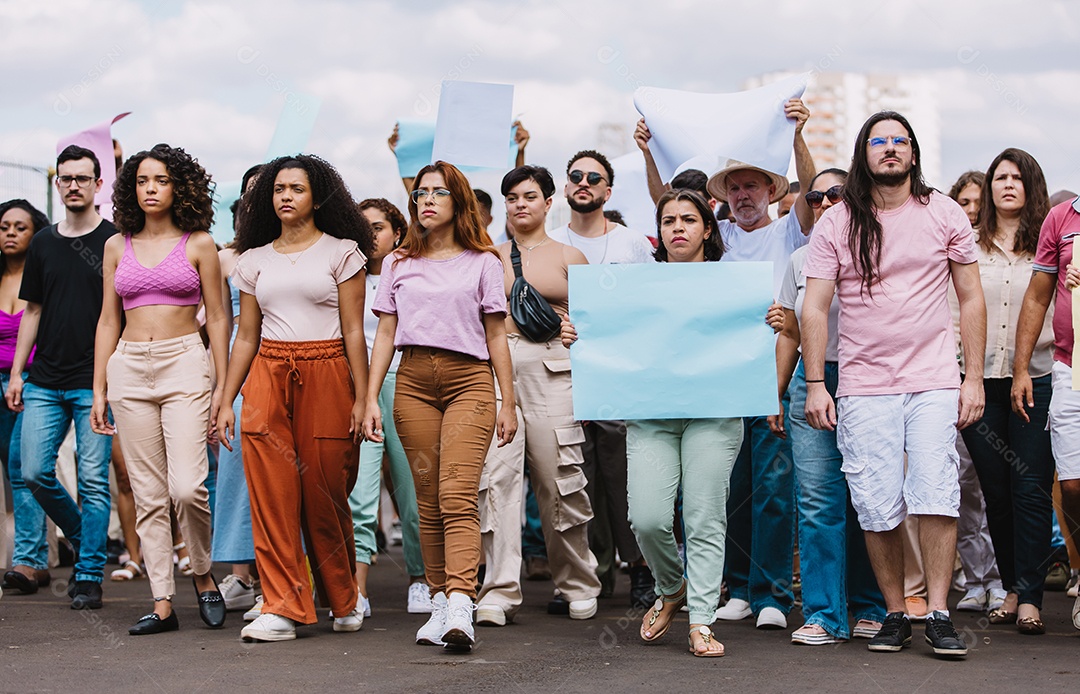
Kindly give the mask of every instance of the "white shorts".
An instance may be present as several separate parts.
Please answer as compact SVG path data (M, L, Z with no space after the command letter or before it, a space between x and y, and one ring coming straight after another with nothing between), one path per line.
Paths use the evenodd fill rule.
M845 474L861 527L866 531L883 532L896 528L908 514L958 517L960 504L959 459L956 448L959 389L945 389L908 394L841 397L838 402L837 445L843 457L842 470Z
M1080 479L1080 391L1072 391L1072 369L1063 363L1055 360L1052 371L1052 379L1053 391L1049 411L1049 429L1051 433L1051 443L1059 480L1069 480Z

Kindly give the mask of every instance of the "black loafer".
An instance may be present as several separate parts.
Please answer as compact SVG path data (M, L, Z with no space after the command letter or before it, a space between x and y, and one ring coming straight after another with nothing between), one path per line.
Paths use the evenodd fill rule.
M16 590L24 594L33 594L37 592L39 588L38 582L18 571L10 570L4 573L2 587L5 590Z
M213 628L219 628L224 625L226 614L226 607L222 594L217 589L217 583L211 574L211 578L215 582L215 590L202 592L198 591L194 576L192 577L193 583L196 587L200 616L204 623Z
M151 613L144 616L134 625L128 629L130 635L147 635L179 630L179 621L174 610L167 618L163 619L155 613Z

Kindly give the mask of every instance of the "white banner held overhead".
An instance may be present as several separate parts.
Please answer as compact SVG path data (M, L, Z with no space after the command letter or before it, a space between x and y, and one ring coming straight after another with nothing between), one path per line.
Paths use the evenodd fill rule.
M513 86L509 85L456 81L443 81L442 86L431 161L443 160L458 166L468 165L501 169L507 166L507 141L508 125L512 120Z
M784 103L791 98L802 97L810 74L804 73L753 90L724 94L705 94L649 87L638 88L634 95L635 107L644 118L652 136L649 146L663 180L669 182L680 166L696 157L714 157L719 161L733 158L785 176L792 156L795 121L784 116Z

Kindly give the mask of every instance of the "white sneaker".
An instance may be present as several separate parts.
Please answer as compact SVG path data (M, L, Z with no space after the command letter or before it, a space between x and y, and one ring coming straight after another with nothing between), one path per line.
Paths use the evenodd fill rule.
M1080 574L1074 571L1067 586L1066 592L1066 596L1075 598L1080 596Z
M227 611L247 610L255 606L256 598L253 586L246 583L238 576L234 574L228 574L219 584L219 589L223 597Z
M957 604L956 610L965 611L981 612L985 611L988 596L988 592L980 587L976 587L967 591L964 596Z
M371 618L371 611L370 600L358 592L358 597L355 610L362 613L363 618ZM331 609L328 613L328 619L335 619L334 613Z
M470 650L475 642L475 637L473 623L473 613L476 608L469 597L461 593L452 593L448 599L445 627L441 639L447 649L462 650Z
M254 605L249 610L245 612L242 618L246 622L251 622L257 619L262 614L263 600L263 596L261 595L256 596Z
M426 583L421 581L409 585L407 597L407 612L410 614L430 614L432 610L432 604L430 594L430 588Z
M448 602L445 593L438 593L431 599L432 607L429 620L416 632L416 644L441 646L445 645L442 638L444 632L447 615L447 606Z
M570 619L577 620L583 620L592 618L596 615L598 607L598 601L596 597L583 600L570 601L569 606L569 613Z
M787 617L778 609L772 606L763 608L759 613L755 624L758 629L787 629Z
M270 642L292 640L296 638L295 625L292 620L275 614L266 613L258 616L254 621L243 628L241 632L241 639L248 642L255 641Z
M715 619L730 621L739 621L751 616L752 612L749 602L741 599L731 598L727 604L717 610L715 614Z
M334 618L333 629L336 632L354 632L358 631L362 628L364 617L363 611L359 607L343 617Z
M1076 629L1080 629L1080 597L1078 597L1074 603L1071 614L1073 624Z
M1008 594L1006 590L993 588L988 591L989 595L987 603L987 610L992 611L1001 607L1004 603Z
M479 626L491 626L500 627L507 625L507 618L503 609L494 605L478 605L476 611L476 624Z

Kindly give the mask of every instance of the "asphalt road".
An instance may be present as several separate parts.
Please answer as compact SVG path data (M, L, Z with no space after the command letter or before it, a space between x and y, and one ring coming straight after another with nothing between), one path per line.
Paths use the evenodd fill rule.
M659 643L645 645L637 635L641 613L627 607L628 579L621 577L615 598L603 601L597 618L582 623L545 614L551 582L526 583L526 602L514 623L502 628L478 628L479 644L470 655L456 655L413 644L413 634L425 617L405 612L406 579L397 547L370 571L373 613L359 633L333 633L330 620L299 630L296 642L245 644L239 640L240 614L231 614L223 630L203 627L187 579L178 579L180 632L131 638L126 629L151 607L147 581L105 585L105 608L86 612L71 611L67 597L45 589L32 596L6 595L0 601L0 692L286 692L309 691L420 692L670 692L679 691L798 692L1080 692L1080 632L1073 629L1067 615L1072 602L1062 593L1048 593L1043 614L1049 632L1044 637L1020 637L1012 626L989 626L981 615L953 612L956 623L974 648L965 660L954 662L934 658L916 625L913 647L898 654L870 654L861 639L836 646L806 647L789 644L789 631L758 631L750 620L713 626L728 652L724 658L698 659L687 653L685 613ZM799 626L797 610L791 617L791 630Z

